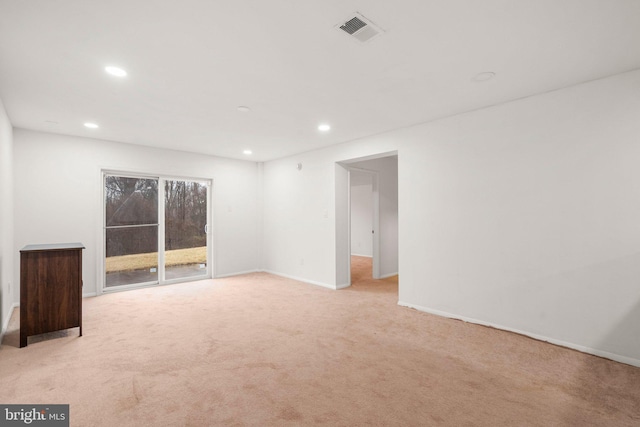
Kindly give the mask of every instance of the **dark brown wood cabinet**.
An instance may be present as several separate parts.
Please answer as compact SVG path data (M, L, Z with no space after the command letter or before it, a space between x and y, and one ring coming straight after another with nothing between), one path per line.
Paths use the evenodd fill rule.
M82 251L85 247L80 243L64 243L60 244L26 245L20 252L20 347L26 347L28 336L64 329L79 327L79 333L82 337Z

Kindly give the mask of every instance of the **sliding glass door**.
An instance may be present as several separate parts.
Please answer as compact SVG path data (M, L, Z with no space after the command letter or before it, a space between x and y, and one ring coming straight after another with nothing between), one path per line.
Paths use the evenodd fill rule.
M164 243L165 279L169 280L202 276L207 276L207 240L206 236L207 218L207 184L202 182L181 180L164 180Z
M151 177L138 177L104 173L104 234L105 250L104 269L105 273L104 288L135 287L190 279L210 277L207 228L209 191L210 185L205 181Z
M126 285L158 282L158 178L142 178L106 175L105 180L105 287Z

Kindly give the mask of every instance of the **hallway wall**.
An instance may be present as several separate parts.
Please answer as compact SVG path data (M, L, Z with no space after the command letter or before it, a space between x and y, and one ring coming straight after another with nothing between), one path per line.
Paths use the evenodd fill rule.
M372 237L373 221L373 198L372 175L365 173L355 171L351 171L350 196L351 194L351 255L373 257L373 241Z

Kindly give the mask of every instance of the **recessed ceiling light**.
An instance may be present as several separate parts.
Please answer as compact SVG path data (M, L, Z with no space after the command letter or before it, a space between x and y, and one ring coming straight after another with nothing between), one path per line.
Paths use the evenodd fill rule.
M318 126L318 130L322 132L328 132L331 128L332 127L328 124L321 124Z
M475 82L482 82L487 81L493 78L496 74L497 73L491 72L481 72L474 76L471 80Z
M244 113L249 112L251 111L250 107L244 106L239 106L238 105L237 110Z
M105 66L105 71L110 74L117 77L124 77L128 74L127 73L126 71L118 67L112 66L107 66L106 68Z
M247 155L251 155L252 153L252 151L247 149L243 151L243 154Z
M97 129L99 126L97 124L89 122L84 123L84 126L91 129Z

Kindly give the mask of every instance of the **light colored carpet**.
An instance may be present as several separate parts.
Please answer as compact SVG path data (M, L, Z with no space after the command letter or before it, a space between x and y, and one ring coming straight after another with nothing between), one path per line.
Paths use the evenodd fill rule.
M184 425L259 426L315 425L494 426L640 426L640 369L536 341L519 335L439 317L397 306L397 279L371 280L369 259L354 258L353 287L338 292L262 273L111 294L84 300L84 337L77 337L77 328L42 339L31 339L28 348L18 349L18 309L0 349L0 403L69 403L73 426L180 426Z

